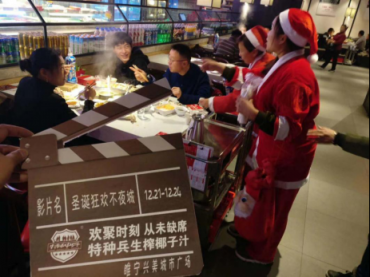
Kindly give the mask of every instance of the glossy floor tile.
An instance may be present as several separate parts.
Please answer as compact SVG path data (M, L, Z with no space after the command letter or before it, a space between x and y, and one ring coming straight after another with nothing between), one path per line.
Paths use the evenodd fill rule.
M319 276L323 277L327 276L325 274L330 270L332 270L340 272L345 272L345 270L341 268L336 267L332 265L328 264L325 263L312 258L305 255L303 255L302 260L301 274L300 277L314 277Z
M360 264L363 253L367 247L369 228L354 224L350 222L333 217L308 209L304 242L303 254L311 257L323 262L339 267L347 269L351 269Z
M368 228L369 228L369 197L365 195L324 182L312 179L310 185L308 209L310 209L335 218L344 220L348 222Z

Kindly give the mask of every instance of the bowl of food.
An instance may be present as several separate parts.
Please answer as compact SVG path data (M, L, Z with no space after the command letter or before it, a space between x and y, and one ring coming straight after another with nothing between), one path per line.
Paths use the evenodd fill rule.
M175 107L174 105L170 104L161 104L163 105L159 105L156 107L156 111L160 114L166 116L173 114L176 112Z
M71 109L75 109L80 108L80 104L78 100L67 100L66 102L69 108Z
M184 117L189 111L186 107L182 106L179 106L175 108L176 114L181 117Z

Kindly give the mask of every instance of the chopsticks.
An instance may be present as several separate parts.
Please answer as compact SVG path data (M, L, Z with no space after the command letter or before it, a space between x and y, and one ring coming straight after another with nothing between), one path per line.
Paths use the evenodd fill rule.
M142 73L141 69L140 69L135 65L132 66L134 67L130 67L131 70L136 73L140 74L141 76L145 81L146 82L148 83L149 81L146 75L147 74Z

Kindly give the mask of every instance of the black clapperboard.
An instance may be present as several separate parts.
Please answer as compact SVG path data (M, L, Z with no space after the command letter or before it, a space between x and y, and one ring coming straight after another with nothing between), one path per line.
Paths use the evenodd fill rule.
M153 84L80 116L74 119L22 141L22 147L28 150L30 155L23 166L29 172L29 203L31 268L33 277L98 276L128 277L133 276L191 276L201 274L203 262L191 190L181 134L136 139L127 141L68 148L62 147L65 143L99 128L110 122L163 99L172 94L167 80L163 79Z

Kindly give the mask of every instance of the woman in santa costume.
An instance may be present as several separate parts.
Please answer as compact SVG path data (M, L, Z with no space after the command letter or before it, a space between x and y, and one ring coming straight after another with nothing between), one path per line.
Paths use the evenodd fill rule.
M244 98L251 99L262 81L264 76L264 72L267 64L276 59L273 55L266 53L266 43L268 32L269 31L261 26L257 26L243 34L239 39L240 56L246 64L250 64L248 68L230 68L223 64L210 60L205 60L201 70L206 71L217 71L222 74L224 78L228 81L226 85L234 88L233 92L226 96L219 97L215 97L208 99L201 98L199 104L203 107L217 113L236 113L236 100L241 96ZM239 123L243 125L247 123L244 117L241 114L238 118Z
M267 38L267 51L276 53L279 58L264 78L252 100L240 99L237 104L239 113L243 114L247 120L255 121L255 132L257 136L254 142L248 163L256 171L247 177L246 186L238 200L236 211L235 227L239 234L247 241L244 247L238 247L237 254L242 260L268 264L273 263L280 242L286 230L289 214L300 188L308 182L310 170L314 158L317 145L311 140L307 139L308 130L315 128L315 119L319 113L320 100L318 83L310 65L318 60L317 52L318 48L316 27L310 14L298 9L291 9L281 13L275 20L272 29ZM311 47L311 56L306 60L304 48L308 43ZM259 205L260 200L265 201L265 205ZM272 207L266 208L267 203L272 203Z

